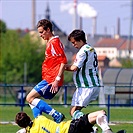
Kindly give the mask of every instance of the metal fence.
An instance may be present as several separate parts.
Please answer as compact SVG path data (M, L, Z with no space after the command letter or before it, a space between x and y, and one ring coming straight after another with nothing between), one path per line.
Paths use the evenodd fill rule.
M100 89L102 94L105 94L103 95L99 95L99 99L97 100L97 104L91 104L94 105L107 105L109 101L111 107L112 106L133 106L133 86L121 85L123 86L114 86L108 85L106 84L105 86L101 86ZM34 86L35 85L24 85L4 84L0 84L0 96L1 100L0 101L0 105L13 105L22 107L26 105L25 99L27 94ZM59 92L55 97L54 100L48 100L47 102L50 104L57 104L70 105L72 96L75 90L75 86L73 85L63 85ZM104 100L103 102L99 102L101 98L102 100L104 96ZM108 99L109 98L111 99Z
M105 86L101 86L100 89L100 93L98 98L95 103L91 103L88 105L93 106L98 106L107 107L108 119L109 121L110 117L110 108L111 106L124 107L133 107L133 86L121 85L123 86L114 86L108 85L106 84ZM31 90L34 86L34 85L23 85L0 84L0 107L1 105L8 106L10 105L15 106L20 106L20 110L23 111L24 106L26 106L29 104L25 101L26 97L26 96ZM56 96L51 100L47 100L45 99L46 102L51 105L70 105L71 103L72 96L75 90L75 86L73 85L64 85L60 90Z

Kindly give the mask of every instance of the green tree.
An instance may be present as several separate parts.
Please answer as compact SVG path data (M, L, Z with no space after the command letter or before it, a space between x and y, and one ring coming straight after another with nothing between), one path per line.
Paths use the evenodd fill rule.
M43 45L43 48L39 46L41 42L37 41L31 41L31 37L27 34L22 37L21 34L16 31L7 30L7 32L6 33L1 35L1 37L2 41L0 42L1 48L1 54L0 67L2 71L2 72L0 75L0 83L5 83L3 82L10 83L20 83L20 84L24 83L24 64L28 65L27 66L27 75L26 73L27 81L25 82L30 83L36 83L40 81L41 79L41 66L44 56L44 52L45 48Z
M65 71L64 74L64 84L73 84L73 77L72 79L73 75L73 72Z
M5 33L6 31L6 23L4 21L0 20L0 33Z
M123 68L133 68L133 60L129 58L125 59L122 59L121 61Z

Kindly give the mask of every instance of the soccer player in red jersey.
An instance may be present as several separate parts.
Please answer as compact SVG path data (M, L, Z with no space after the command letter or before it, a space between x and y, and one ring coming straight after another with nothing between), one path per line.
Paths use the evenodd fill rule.
M39 98L39 97L43 97L45 99L51 99L56 95L60 88L63 84L63 75L65 64L67 63L67 59L65 54L63 45L60 40L58 36L54 36L52 28L52 24L49 20L45 19L43 19L39 21L37 25L37 29L41 38L45 40L47 42L46 44L45 59L42 64L42 81L37 84L31 91L27 96L26 99L28 103L34 106L42 112L44 112L47 114L51 115L54 119L55 122L59 123L64 119L64 115L54 109L50 106L44 101L40 99Z

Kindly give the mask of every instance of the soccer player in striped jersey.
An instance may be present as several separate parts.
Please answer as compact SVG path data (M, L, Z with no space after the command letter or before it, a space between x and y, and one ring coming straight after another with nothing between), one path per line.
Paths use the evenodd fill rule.
M28 103L34 106L42 112L44 112L47 114L51 115L54 119L55 122L59 123L64 119L64 115L57 111L47 104L44 100L40 99L40 97L43 97L45 99L51 99L56 95L60 88L63 84L63 75L65 64L67 63L67 59L65 54L64 51L63 45L60 40L58 36L54 36L52 29L52 24L49 20L45 19L43 19L38 22L37 27L38 32L41 38L46 41L45 59L42 64L42 81L37 84L30 92L27 96L26 99ZM33 66L32 66L30 67L35 67Z
M73 78L76 89L75 93L73 95L72 101L71 103L70 114L74 119L78 118L84 114L81 111L82 108L86 107L89 103L97 98L99 94L100 88L99 89L100 84L98 72L98 64L97 55L95 50L91 45L86 43L86 39L84 31L76 29L69 34L68 39L72 44L75 48L79 49L79 50L76 55L76 57L73 64L71 65L67 64L65 67L65 70L68 71L72 71L73 73Z

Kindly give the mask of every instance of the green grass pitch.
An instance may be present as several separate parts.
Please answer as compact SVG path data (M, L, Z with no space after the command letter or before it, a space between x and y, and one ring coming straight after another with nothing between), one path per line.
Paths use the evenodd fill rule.
M128 132L126 133L133 133L133 107L111 107L110 110L110 126L114 132L115 133L119 130L124 129ZM0 109L0 123L4 122L8 122L5 124L0 124L0 132L3 133L16 133L16 131L20 129L17 125L13 125L12 122L14 122L14 119L17 112L21 111L21 108L18 106L2 106L1 104ZM58 106L52 106L56 109L61 112L65 114L66 118L66 120L71 119L69 112L70 106L65 107L62 105ZM88 107L83 109L82 111L85 113L86 113L103 109L107 111L107 109L106 107L104 108L93 106L88 106ZM23 112L24 111L30 115L33 119L32 113L30 107L26 106L23 108ZM101 133L101 129L98 127L99 132L97 133ZM52 119L51 117L47 115L50 119ZM45 113L44 115L46 115Z

